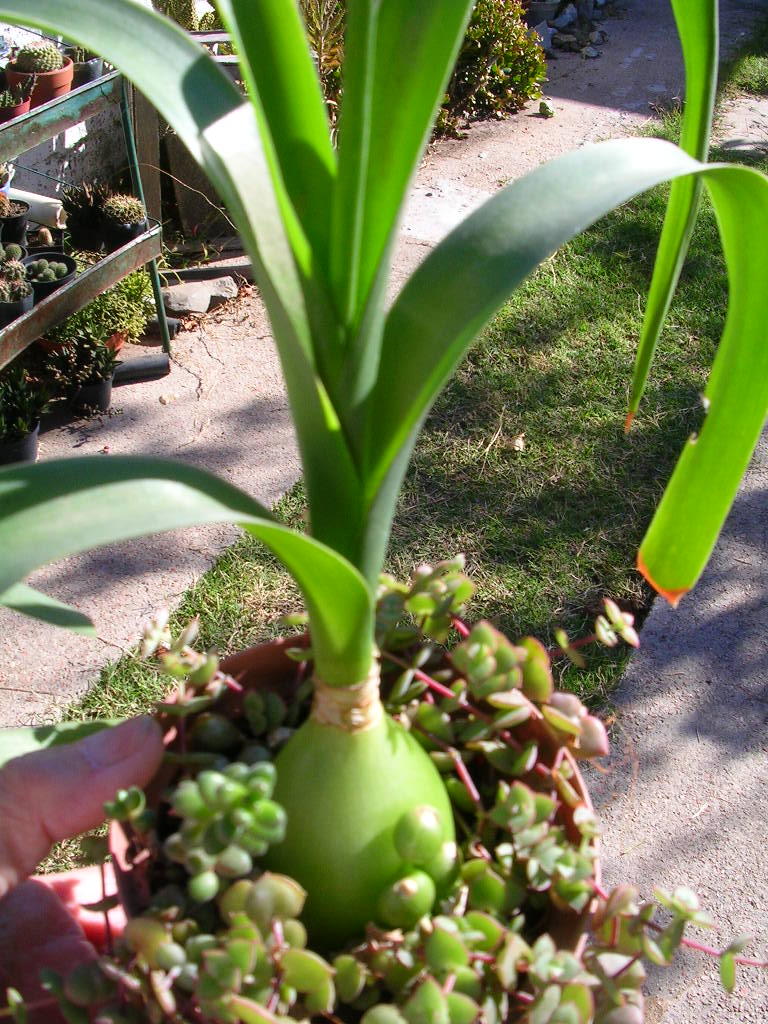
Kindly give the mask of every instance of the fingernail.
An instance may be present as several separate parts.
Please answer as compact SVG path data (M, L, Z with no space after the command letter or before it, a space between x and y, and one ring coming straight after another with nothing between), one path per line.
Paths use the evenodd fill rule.
M97 770L114 765L136 754L141 748L159 728L148 715L124 722L117 726L104 728L81 741L81 748L83 755L92 767Z

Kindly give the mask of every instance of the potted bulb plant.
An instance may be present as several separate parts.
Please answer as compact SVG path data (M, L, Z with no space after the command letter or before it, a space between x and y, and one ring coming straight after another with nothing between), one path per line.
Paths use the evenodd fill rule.
M68 92L71 88L73 76L73 63L70 58L64 57L55 43L42 41L19 49L12 60L6 67L6 80L9 88L27 87L34 77L35 81L31 91L31 106L34 108Z
M46 389L38 383L31 380L22 366L7 368L0 376L0 464L5 465L26 462L33 462L37 459L40 418L47 406L49 397Z
M157 905L127 929L126 940L157 1020L161 1015L270 1024L284 1017L371 1013L366 1022L472 1024L480 1004L456 980L489 964L498 1004L483 1004L486 1020L642 1021L635 945L622 961L595 961L594 974L574 952L561 949L543 915L534 934L516 932L517 873L522 864L535 882L544 861L524 856L515 844L548 834L554 802L575 811L578 847L589 857L589 804L568 777L545 799L515 773L533 771L547 736L519 738L513 781L495 792L463 785L479 820L510 834L505 851L477 844L465 888L477 885L479 916L502 903L503 934L484 916L467 919L464 892L444 907L422 841L451 845L455 828L448 786L437 765L448 756L461 783L466 763L441 706L425 715L429 752L393 710L376 636L380 574L397 496L413 445L430 407L478 332L518 284L561 243L640 191L671 179L672 193L632 389L629 419L635 413L705 184L717 209L731 280L730 309L706 394L710 412L695 443L687 446L640 551L641 571L673 601L690 588L704 567L768 410L768 358L764 343L768 180L753 169L705 164L716 79L716 4L674 1L689 74L682 149L650 138L613 141L565 155L499 191L433 250L390 305L387 292L399 217L472 10L472 0L363 0L349 5L338 149L333 147L323 98L297 7L280 1L220 0L217 6L235 45L252 100L244 100L221 69L178 27L133 1L41 0L0 0L0 16L66 34L104 54L146 93L208 173L249 250L279 350L303 461L311 529L290 531L247 494L191 467L142 458L66 460L0 472L0 599L15 607L24 575L42 563L109 541L198 522L234 521L267 544L291 571L302 590L308 613L308 665L298 679L284 650L260 650L227 664L234 686L189 652L187 640L157 640L168 667L185 681L176 731L184 777L173 784L173 819L159 804L151 821L140 793L119 794L111 812L127 824L128 846L149 828L170 843L164 855L199 881L189 893L193 913ZM450 662L465 681L473 672L483 701L483 681L506 673L501 721L479 703L463 730L506 730L523 712L581 743L587 717L577 703L549 695L547 655L534 642L508 646L485 625ZM285 693L297 719L271 770L268 752L216 768L216 750L192 750L183 717L249 682ZM621 915L637 920L630 891L605 899L598 880L555 841L546 861L598 896L594 927L623 936ZM639 939L662 962L698 911L684 891L666 899L676 923L656 946ZM414 900L428 918L405 947L380 932ZM470 700L450 666L429 668L450 707ZM207 728L240 757L242 713ZM367 945L370 973L387 986L368 985L354 952ZM588 992L594 978L613 1003L597 1007ZM564 772L565 755L554 750L544 772ZM422 670L419 654L401 659L412 679ZM524 674L545 698L534 714ZM228 888L217 903L222 875L246 885ZM410 612L426 608L416 590Z

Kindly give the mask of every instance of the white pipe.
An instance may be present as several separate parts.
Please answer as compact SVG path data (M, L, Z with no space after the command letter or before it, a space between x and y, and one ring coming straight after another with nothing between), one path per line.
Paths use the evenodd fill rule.
M50 228L63 228L66 224L66 216L63 209L63 203L59 200L17 189L11 187L8 197L12 200L28 203L30 208L29 213L30 220Z

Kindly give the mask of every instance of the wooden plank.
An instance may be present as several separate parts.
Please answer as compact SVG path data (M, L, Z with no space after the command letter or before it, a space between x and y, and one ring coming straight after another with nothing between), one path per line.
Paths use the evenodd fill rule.
M55 291L26 314L14 321L0 332L0 368L5 366L32 343L43 335L46 329L60 322L86 305L105 290L151 260L160 256L162 251L160 224L155 224L148 232L100 260L96 264L79 274L70 282Z
M0 127L0 162L8 161L62 133L67 129L95 115L109 106L121 102L120 72L113 72L99 80L85 85L32 110L28 113Z
M157 112L148 99L138 90L133 87L133 119L135 143L147 213L152 220L162 221L159 122Z

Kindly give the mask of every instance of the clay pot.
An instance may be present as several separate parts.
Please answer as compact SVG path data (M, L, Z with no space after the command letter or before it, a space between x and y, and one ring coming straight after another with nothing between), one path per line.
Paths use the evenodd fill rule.
M74 71L74 66L71 58L65 57L63 68L51 71L37 73L37 79L35 87L31 95L31 108L37 107L69 92L72 86ZM9 87L26 83L31 77L31 73L16 71L13 64L9 64L6 68L6 80Z
M20 103L13 106L0 107L0 124L6 123L27 113L30 109L31 101L31 96Z

